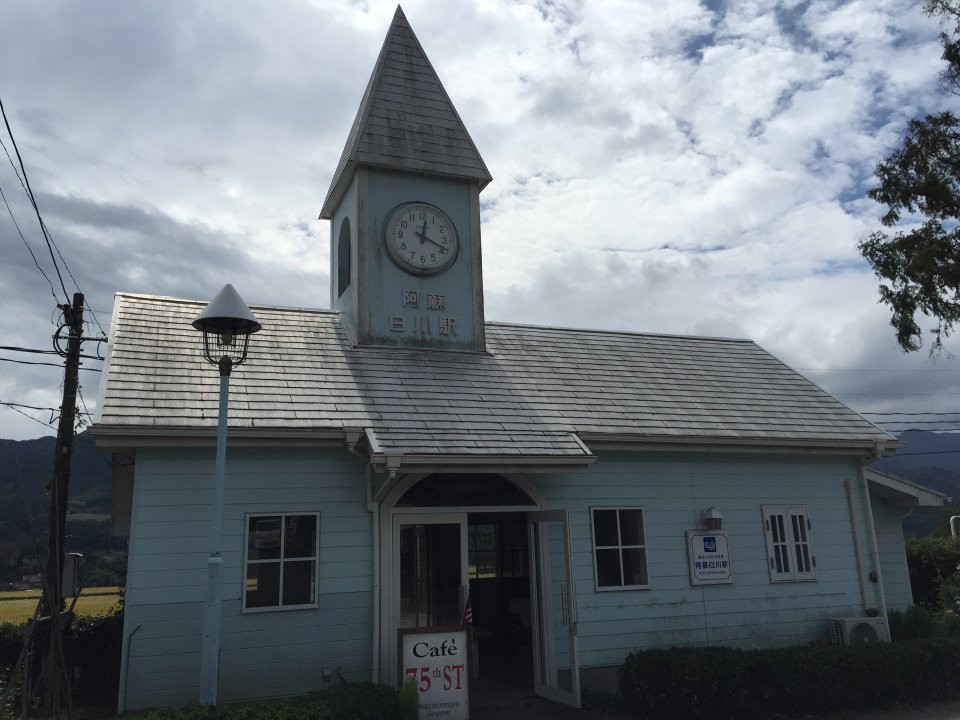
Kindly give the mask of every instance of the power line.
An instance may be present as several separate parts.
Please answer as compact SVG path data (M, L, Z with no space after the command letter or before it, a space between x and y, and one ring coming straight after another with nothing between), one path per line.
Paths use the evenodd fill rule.
M24 404L2 401L0 401L0 405L3 405L11 408L16 407L27 409L49 411L56 411L56 408L48 407L33 406Z
M886 416L890 415L905 416L949 416L960 415L960 411L954 412L896 412L898 411L883 412L859 411L859 414L864 415L882 415Z
M22 176L18 172L4 144L4 150L17 176L35 211L55 269L62 288L69 303L69 295L67 291L54 252L54 248L78 292L83 293L67 261L41 216L25 167L2 104L0 99L0 113L2 113L5 125L19 163ZM93 310L88 308L93 319L102 334L106 336L106 332Z
M62 364L31 361L18 360L10 358L0 358L0 362L7 362L26 365L49 366L63 368ZM78 369L97 372L102 372L101 368L85 367L82 366ZM80 357L92 359L102 359L84 355Z
M18 347L20 346L0 346L0 350L29 353L42 354L46 354L61 355L57 350L46 350ZM97 360L103 360L104 358L96 356L80 354L81 358Z
M960 373L960 368L954 369L939 370L931 369L893 369L841 368L805 368L797 367L792 368L800 372L809 372L813 373L834 372L865 373L938 373L942 374L949 373Z
M920 421L914 420L891 420L875 421L882 425L894 425L898 424L915 425L941 425L945 423L955 423L960 422L960 419L953 418L955 419L933 420L924 420Z
M28 242L24 236L1 187L0 188L0 197L3 201L17 231L21 239L28 250L34 263L49 285L50 289L55 301L58 301L53 284L49 277L39 264L37 258Z
M960 453L960 449L956 450L934 451L925 451L900 453L899 452L892 456L888 456L888 458L895 458L907 456L932 455L951 454Z
M59 412L61 408L48 407L34 406L18 403L0 401L0 405L12 408L21 408L42 411ZM82 414L91 415L93 413L85 412ZM86 406L84 404L85 409L86 411Z
M0 346L0 350L13 351L18 352L42 354L59 354L54 350L45 350L29 348L25 348L17 346Z
M36 215L46 242L48 250L67 302L69 305L70 295L67 291L57 262L53 252L52 241L41 215L32 190L27 173L14 136L11 129L2 102L0 98L0 114L3 118L6 129L18 161L27 193Z
M2 147L11 166L25 194L29 194L19 171L1 137L0 139L0 147Z
M1 404L8 407L12 410L48 428L52 425L52 420L51 423L46 423L16 408L7 403L0 403Z

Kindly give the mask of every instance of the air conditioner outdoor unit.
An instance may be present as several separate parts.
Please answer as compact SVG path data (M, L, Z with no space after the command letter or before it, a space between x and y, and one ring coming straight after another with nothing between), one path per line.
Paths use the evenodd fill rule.
M889 626L885 617L843 617L843 618L830 618L831 641L836 644L856 645L880 642L890 642Z

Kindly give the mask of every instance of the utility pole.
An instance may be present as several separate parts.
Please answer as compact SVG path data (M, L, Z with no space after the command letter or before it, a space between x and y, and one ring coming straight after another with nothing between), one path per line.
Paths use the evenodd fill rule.
M63 596L62 581L67 504L75 433L76 406L78 393L81 346L83 338L83 315L84 295L78 292L73 295L72 305L60 305L64 319L54 338L55 347L60 350L57 342L63 329L69 330L65 361L63 392L55 451L53 475L50 491L49 533L44 578L43 613L48 619L49 643L43 665L44 683L43 703L46 717L59 717L61 706L65 702L69 712L70 704L63 653L61 612Z
M50 529L48 541L46 564L47 571L45 600L57 606L46 608L51 618L59 612L62 598L61 582L63 566L63 551L70 475L75 433L76 406L78 390L80 357L83 327L83 293L74 293L72 306L65 304L61 306L69 333L65 364L63 396L60 412L54 462L50 504Z

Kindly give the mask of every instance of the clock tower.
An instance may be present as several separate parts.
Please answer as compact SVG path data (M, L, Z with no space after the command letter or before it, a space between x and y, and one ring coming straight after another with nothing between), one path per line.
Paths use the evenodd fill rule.
M352 344L474 351L485 351L479 208L479 193L492 178L404 14L398 6L372 74L319 217L331 220L331 306L338 311Z

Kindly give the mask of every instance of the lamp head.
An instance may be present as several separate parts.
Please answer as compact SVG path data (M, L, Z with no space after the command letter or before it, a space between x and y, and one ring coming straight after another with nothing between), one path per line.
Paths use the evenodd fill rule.
M708 530L720 530L722 526L722 522L724 517L716 507L711 507L701 513Z
M220 366L222 358L229 358L231 365L238 365L245 361L250 335L261 330L262 326L236 291L231 284L227 284L196 318L192 323L192 327L204 333L204 357L212 364Z

